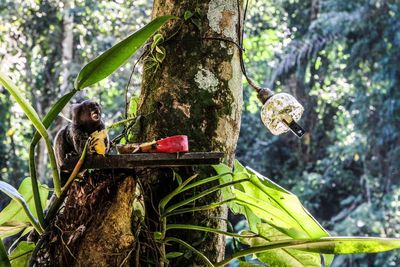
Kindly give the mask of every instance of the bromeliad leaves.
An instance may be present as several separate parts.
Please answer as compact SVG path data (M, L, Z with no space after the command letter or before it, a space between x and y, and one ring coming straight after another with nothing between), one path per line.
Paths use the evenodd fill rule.
M75 89L80 90L93 84L107 77L116 70L130 58L146 41L155 32L165 23L171 19L177 18L174 16L163 16L155 19L138 31L132 34L93 60L83 67L78 76L75 82Z

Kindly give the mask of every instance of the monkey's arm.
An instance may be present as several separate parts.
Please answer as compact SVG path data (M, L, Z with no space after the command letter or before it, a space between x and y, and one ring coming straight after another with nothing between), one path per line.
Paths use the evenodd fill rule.
M89 136L89 134L83 131L78 128L71 128L70 134L74 148L75 152L79 155L81 155L83 151L87 140L88 140Z

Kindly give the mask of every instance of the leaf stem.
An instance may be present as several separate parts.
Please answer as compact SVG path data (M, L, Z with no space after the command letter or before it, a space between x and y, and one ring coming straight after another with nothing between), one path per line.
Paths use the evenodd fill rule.
M221 206L232 201L236 200L236 198L231 198L218 202L212 203L208 205L201 206L192 208L187 208L176 210L176 211L164 214L165 217L177 215L185 213L192 212L208 210L213 209L217 207Z
M201 198L216 191L229 186L247 181L249 181L249 178L243 178L245 179L235 180L237 181L232 181L222 184L212 187L196 195L173 205L166 209L165 213L161 214L161 216L189 203Z
M217 229L209 227L200 226L196 225L184 224L170 224L166 226L166 230L179 229L192 230L208 232L213 233L220 234L233 237L240 238L251 238L258 237L258 235L252 234L247 235L243 235L235 233L232 233Z
M164 240L165 243L169 242L173 242L178 243L184 246L193 252L203 260L206 265L210 267L214 267L214 266L208 258L202 253L198 250L194 248L194 247L182 240L177 238L171 237L169 237Z
M29 158L29 167L30 175L32 182L32 188L36 210L38 215L38 219L43 228L45 228L45 223L43 209L41 203L39 191L35 163L35 148L39 141L40 141L41 137L40 132L36 131L30 145ZM65 106L78 91L74 88L72 91L66 94L59 99L51 108L45 116L42 121L43 125L47 129ZM53 184L54 182L54 176L53 178Z

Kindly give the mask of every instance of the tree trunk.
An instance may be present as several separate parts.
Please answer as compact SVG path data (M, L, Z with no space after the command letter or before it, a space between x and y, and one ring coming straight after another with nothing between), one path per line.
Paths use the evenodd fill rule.
M139 112L143 117L141 141L151 140L174 135L188 135L190 142L190 151L225 151L225 161L229 164L233 163L234 153L239 133L242 102L242 95L240 61L237 49L233 43L209 38L218 37L237 42L238 9L236 1L217 0L197 1L155 0L153 8L153 17L172 14L182 17L186 10L195 14L188 21L169 23L162 32L166 42L160 45L166 49L166 57L160 66L149 67L152 61L151 56L148 57L143 77L140 108ZM222 236L208 235L206 239L204 233L189 231L181 231L178 236L192 245L202 243L196 247L214 262L224 256L224 241ZM208 226L216 228L224 228L224 221L219 218L226 218L226 209L216 210L193 214L185 217L176 218L174 222ZM154 172L145 178L159 185L158 196L162 196L178 185L172 181L172 176L160 178L159 174ZM209 169L195 169L202 179L212 174ZM207 203L218 201L220 195L216 194L208 197ZM178 261L175 266L185 266L189 264ZM186 170L186 178L190 176L192 172ZM151 200L158 202L158 198Z
M194 15L188 20L175 20L167 24L161 32L165 41L158 46L165 48L166 56L161 64L152 64L152 57L155 51L150 51L145 61L140 105L138 112L141 116L141 126L137 141L148 141L174 135L188 135L190 151L225 151L225 162L232 165L240 127L240 120L242 104L242 94L240 60L237 48L232 41L237 42L238 8L235 1L219 0L193 1L189 0L154 0L153 17L171 14L182 17L187 10ZM86 176L86 183L74 183L63 210L50 225L37 248L36 265L55 264L62 266L119 266L123 265L138 266L161 266L166 265L164 248L154 240L154 232L162 231L157 207L159 200L178 186L171 170L159 168L120 172L97 171ZM222 236L187 230L178 232L167 231L167 236L172 236L182 239L200 251L213 262L221 260L224 255L224 240ZM168 223L192 224L212 227L220 229L225 227L226 208L173 217ZM199 260L184 247L171 243L167 251L180 251L185 253L185 257L180 257L170 262L170 266L205 266L204 262ZM184 179L196 173L200 179L213 175L211 167L174 169ZM132 203L143 202L146 212L145 223L140 225L132 214ZM221 197L218 193L197 201L196 205L215 202ZM196 188L182 196L187 199L205 188Z

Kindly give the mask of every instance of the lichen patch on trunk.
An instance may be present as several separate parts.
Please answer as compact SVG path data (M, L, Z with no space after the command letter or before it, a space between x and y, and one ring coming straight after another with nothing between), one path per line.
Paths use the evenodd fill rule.
M231 38L235 41L237 36L236 27L238 20L236 15L237 11L236 1L216 0L211 0L209 4L208 12L207 13L207 17L209 21L209 25L212 30L219 34L221 34L225 37Z
M240 116L242 109L243 102L242 81L242 71L240 67L240 64L238 64L238 61L240 61L238 53L235 53L232 58L230 66L231 66L231 78L228 82L228 86L230 89L232 93L234 100L232 104L233 106L233 110L236 110L236 112L233 112L231 118L236 121L240 124Z
M210 92L214 92L218 90L219 81L215 74L210 71L210 70L202 68L200 68L196 75L194 79L196 83L197 83L199 88Z

